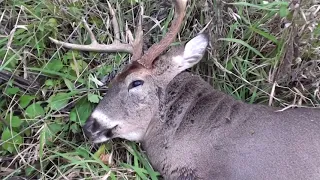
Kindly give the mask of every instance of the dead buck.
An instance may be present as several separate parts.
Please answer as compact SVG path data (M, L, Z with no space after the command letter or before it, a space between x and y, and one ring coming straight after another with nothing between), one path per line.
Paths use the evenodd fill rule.
M159 56L174 40L179 30L184 18L187 0L175 0L175 16L170 29L167 34L159 43L154 45L146 52L142 53L142 39L141 16L134 40L131 44L123 44L119 42L109 45L98 44L87 24L85 22L86 27L90 34L92 41L92 45L78 45L66 43L52 39L56 43L68 48L90 51L107 52L126 52L132 54L132 62L112 81L109 89L102 100L91 114L84 127L85 134L96 143L100 143L116 137L134 141L140 142L154 168L166 179L197 179L268 180L285 179L296 180L307 179L311 180L320 179L320 109L299 108L280 111L276 108L259 105L251 105L235 100L231 97L213 89L210 85L199 77L183 71L198 63L204 54L208 43L208 37L203 34L198 35L183 46L171 48L165 55Z

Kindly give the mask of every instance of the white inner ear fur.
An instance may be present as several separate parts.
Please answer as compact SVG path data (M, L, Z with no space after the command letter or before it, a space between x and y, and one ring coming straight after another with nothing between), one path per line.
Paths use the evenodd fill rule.
M203 34L199 34L199 35L189 41L185 46L184 50L183 55L179 55L172 58L173 65L176 66L173 68L178 68L174 70L180 72L193 66L199 62L202 58L205 53L206 48L208 44L208 38L207 36Z
M182 53L180 50L177 54L173 54L170 60L170 62L166 62L170 64L168 69L166 69L166 71L161 74L161 78L157 77L161 80L159 81L167 83L169 82L178 74L183 71L193 66L199 62L202 58L205 53L205 51L209 41L207 36L204 34L200 34L188 42L185 46Z

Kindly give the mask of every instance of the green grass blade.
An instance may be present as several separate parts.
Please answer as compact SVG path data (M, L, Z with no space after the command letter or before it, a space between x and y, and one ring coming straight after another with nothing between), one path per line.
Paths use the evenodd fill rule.
M257 55L263 58L265 57L256 49L251 46L247 43L241 40L232 38L221 38L217 40L224 41L225 41L237 43L242 45L246 47L252 51Z
M263 31L259 29L252 26L250 26L249 29L257 33L266 38L270 40L276 44L278 45L278 42L277 38L269 33Z

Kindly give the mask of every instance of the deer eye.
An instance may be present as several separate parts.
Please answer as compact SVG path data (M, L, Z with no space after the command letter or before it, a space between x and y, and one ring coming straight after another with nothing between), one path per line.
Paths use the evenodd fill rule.
M131 82L128 88L129 90L136 87L140 86L144 84L144 81L140 80L136 80L132 82Z

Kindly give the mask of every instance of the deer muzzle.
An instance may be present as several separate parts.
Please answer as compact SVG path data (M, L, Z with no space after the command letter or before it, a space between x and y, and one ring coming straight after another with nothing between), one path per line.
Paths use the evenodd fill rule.
M90 116L83 127L84 132L87 138L89 138L92 142L97 143L105 142L106 141L113 138L114 134L114 130L118 127L116 126L115 126L111 128L107 128L103 126L94 118L93 118Z

